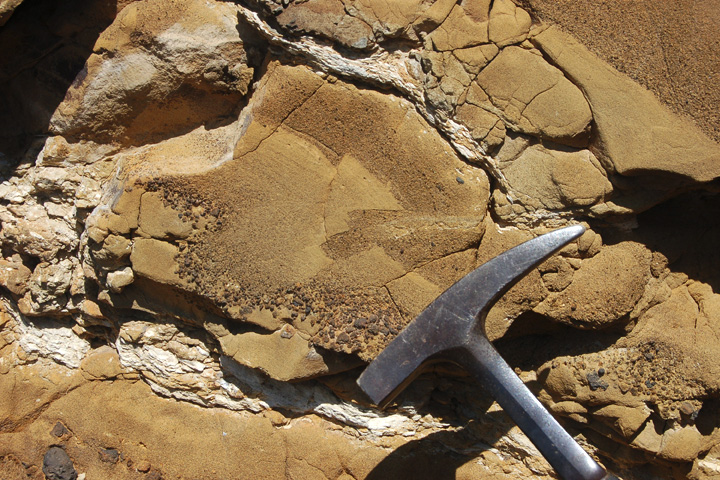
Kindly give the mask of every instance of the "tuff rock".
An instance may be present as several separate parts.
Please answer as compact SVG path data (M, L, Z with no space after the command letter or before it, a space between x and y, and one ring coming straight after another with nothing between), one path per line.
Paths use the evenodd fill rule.
M720 286L717 118L678 105L697 105L692 92L674 90L672 77L637 84L639 57L587 34L587 28L612 30L614 24L588 13L576 19L541 0L388 2L339 0L222 2L193 0L56 4L49 1L0 1L0 116L0 287L0 473L3 478L261 478L556 478L551 468L487 393L452 366L420 376L387 412L375 409L354 383L361 370L432 300L473 268L517 244L561 226L582 222L587 232L519 281L488 313L485 331L521 378L592 455L621 478L710 478L720 470L718 335ZM649 43L648 65L655 65L664 46L682 40L649 35L643 22L637 35ZM699 59L679 50L673 54L711 75L717 49ZM714 36L700 21L686 35ZM641 7L631 4L627 16L640 15Z

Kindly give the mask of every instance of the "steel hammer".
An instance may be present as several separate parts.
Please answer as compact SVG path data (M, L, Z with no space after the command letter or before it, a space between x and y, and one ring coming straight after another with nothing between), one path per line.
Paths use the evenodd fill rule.
M368 366L356 382L377 406L384 408L429 364L448 361L459 365L477 379L529 438L564 480L596 480L617 478L609 474L588 455L547 411L497 352L485 334L485 319L492 305L523 276L584 232L584 226L576 225L553 231L530 240L507 251L475 269L444 292L411 322Z

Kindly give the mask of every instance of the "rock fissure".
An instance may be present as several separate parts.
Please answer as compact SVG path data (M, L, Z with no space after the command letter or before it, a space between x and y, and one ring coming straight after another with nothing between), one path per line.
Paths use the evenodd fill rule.
M287 51L306 58L319 67L335 74L365 83L393 88L409 98L418 110L428 121L432 125L436 125L442 134L451 139L452 146L468 161L489 167L489 172L494 175L496 169L490 156L486 155L479 149L481 153L477 153L477 143L472 139L464 127L449 120L442 120L431 114L429 109L424 106L423 93L415 86L401 78L395 71L384 68L378 69L371 62L374 58L381 59L397 57L383 52L374 54L368 59L353 60L344 58L328 48L320 45L313 44L311 39L302 39L298 45L284 38L265 23L253 11L240 8L241 14L271 42L283 47ZM497 178L501 183L504 179L500 174ZM467 149L468 144L473 146Z
M251 477L394 478L398 472L430 479L448 476L445 462L424 463L432 451L444 452L455 476L550 476L549 467L492 401L463 381L438 374L418 377L388 413L371 408L353 383L358 372L427 304L474 267L513 246L560 225L590 219L586 234L519 282L488 312L487 331L547 407L584 435L603 461L611 455L621 477L704 478L718 461L716 316L720 315L715 264L717 202L708 182L717 176L717 146L556 27L545 25L511 1L412 3L262 0L246 6L215 2L151 0L120 6L72 83L62 87L65 98L49 111L43 137L9 168L0 186L0 281L4 297L0 312L0 389L10 393L0 403L0 424L24 426L7 435L8 453L36 466L47 448L41 434L60 422L69 428L59 438L80 471L97 478L136 478L151 475L230 478L226 451L255 453L239 456ZM10 80L57 71L67 50L49 41L36 50L45 53ZM52 30L53 37L63 39L83 21L70 14L67 29ZM29 16L13 16L0 35L28 24ZM96 462L113 455L96 449L112 449L134 462ZM208 449L186 447L188 426ZM681 228L667 227L668 220L689 218Z

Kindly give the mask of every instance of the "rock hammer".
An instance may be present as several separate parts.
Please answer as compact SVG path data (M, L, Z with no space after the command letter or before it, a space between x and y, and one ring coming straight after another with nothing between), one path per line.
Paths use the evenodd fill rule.
M530 240L507 251L485 263L464 277L444 292L418 315L368 366L356 382L378 407L384 408L429 364L449 361L460 366L477 379L522 430L564 480L589 480L616 479L593 460L547 411L495 349L485 334L485 319L492 305L524 275L569 243L582 235L585 230L580 224L556 230Z

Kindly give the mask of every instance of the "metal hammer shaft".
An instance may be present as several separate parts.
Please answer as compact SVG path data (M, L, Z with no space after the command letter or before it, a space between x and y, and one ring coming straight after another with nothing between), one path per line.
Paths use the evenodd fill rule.
M485 335L477 334L467 343L450 354L451 359L463 367L478 380L527 436L564 480L599 480L607 478L605 470L592 459L559 424L541 404L509 366L495 349Z
M564 480L595 480L616 478L609 475L588 455L544 408L500 356L485 335L485 320L492 305L524 275L584 232L583 226L576 225L556 230L532 239L501 254L474 270L445 291L410 323L363 372L357 382L375 404L383 409L428 364L449 360L463 366L481 382L536 446Z

